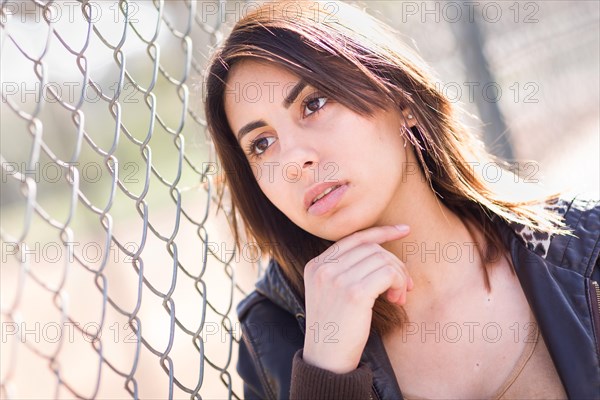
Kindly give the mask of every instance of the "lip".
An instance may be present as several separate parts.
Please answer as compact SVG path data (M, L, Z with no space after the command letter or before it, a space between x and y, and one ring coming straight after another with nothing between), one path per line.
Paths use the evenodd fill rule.
M348 182L342 181L335 182L326 182L314 185L308 189L305 193L304 198L304 202L305 210L309 211L312 205L312 200L317 196L327 189L334 186L340 186L340 188L336 189L320 200L320 201L325 199L333 194L337 194L339 198L346 190ZM321 214L329 210L319 210L318 214ZM329 204L330 208L336 204ZM314 211L309 213L314 214ZM319 203L315 203L316 206ZM337 200L335 202L337 205Z

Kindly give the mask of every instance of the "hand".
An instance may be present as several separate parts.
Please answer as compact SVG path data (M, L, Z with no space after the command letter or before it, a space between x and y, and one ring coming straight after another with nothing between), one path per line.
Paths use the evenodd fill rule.
M379 295L385 292L389 301L402 305L406 302L406 292L412 289L413 283L403 262L392 253L384 249L380 244L405 237L410 233L408 227L382 226L358 231L336 242L319 256L307 263L304 272L306 315L306 332L303 356L305 362L336 373L345 373L356 369L369 336L373 306Z

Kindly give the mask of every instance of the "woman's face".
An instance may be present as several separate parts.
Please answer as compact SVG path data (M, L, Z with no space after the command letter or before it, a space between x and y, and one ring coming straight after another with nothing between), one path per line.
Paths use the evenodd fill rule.
M243 60L232 68L228 77L225 98L225 109L230 127L236 136L253 170L259 186L272 203L299 227L317 236L334 241L358 230L385 223L399 223L403 221L390 221L391 215L397 213L390 209L392 205L402 204L401 198L408 198L411 183L404 174L407 150L404 146L402 114L398 111L377 111L373 118L365 118L331 99L323 97L311 85L299 86L300 78L277 65L251 60Z

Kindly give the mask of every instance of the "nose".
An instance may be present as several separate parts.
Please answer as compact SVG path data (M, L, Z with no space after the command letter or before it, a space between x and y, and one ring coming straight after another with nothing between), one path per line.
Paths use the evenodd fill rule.
M283 162L283 174L285 179L289 182L296 182L307 176L313 176L314 170L318 168L319 158L319 152L314 141L309 139L305 133L303 138L297 137L303 133L298 132L295 137L288 140L286 144L282 160Z

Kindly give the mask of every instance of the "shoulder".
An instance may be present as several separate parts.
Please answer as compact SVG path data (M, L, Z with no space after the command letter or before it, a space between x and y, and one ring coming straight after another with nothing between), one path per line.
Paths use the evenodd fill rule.
M252 329L259 327L269 327L286 328L290 330L293 328L299 328L298 323L295 316L288 311L284 309L260 292L254 290L241 301L236 308L238 319L245 328ZM259 330L248 332L252 334L253 338L257 339L261 337L263 332Z
M531 251L551 264L564 268L574 270L582 275L589 277L599 261L600 245L600 200L573 195L566 195L551 202L545 203L541 206L556 213L564 219L565 227L572 231L572 235L557 235L536 231L517 223L509 223L519 240Z
M588 278L592 277L597 281L600 277L600 201L594 199L574 197L571 201L567 210L564 215L565 223L573 231L573 236L561 235L557 236L553 241L546 257L559 266L573 270Z
M277 304L267 297L256 290L254 290L238 304L237 309L238 318L248 337L258 344L263 344L268 345L272 343L265 339L278 335L285 335L289 336L297 331L301 331L298 321L294 315Z
M298 324L296 317L276 304L267 297L255 290L240 302L237 308L238 318L241 324L242 332L237 367L238 373L248 385L255 387L262 387L262 390L254 390L258 393L262 393L269 398L284 398L288 396L291 378L291 368L294 355L304 345L304 336Z

